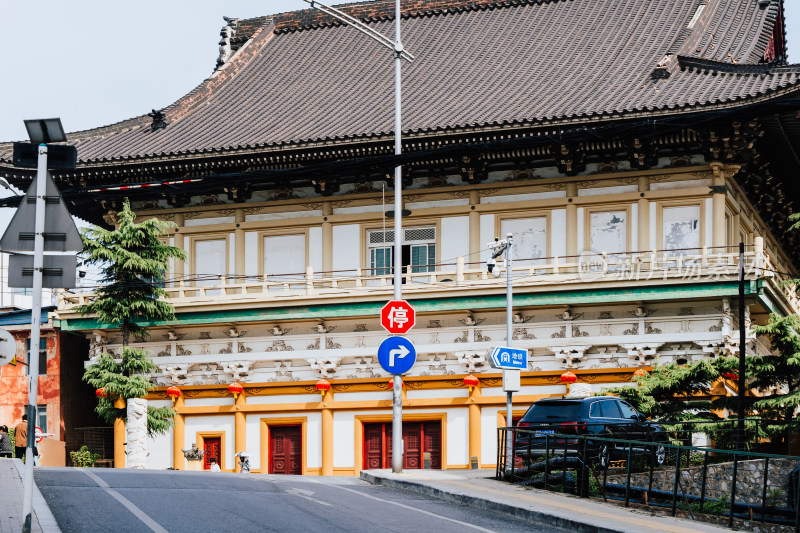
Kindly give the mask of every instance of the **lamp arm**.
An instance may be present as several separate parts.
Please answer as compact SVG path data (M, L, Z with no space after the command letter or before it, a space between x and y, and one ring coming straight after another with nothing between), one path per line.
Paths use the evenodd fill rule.
M313 8L318 10L342 22L355 28L388 48L394 52L399 53L402 58L409 62L414 61L414 56L403 49L402 46L353 17L335 8L322 3L316 0L303 0Z

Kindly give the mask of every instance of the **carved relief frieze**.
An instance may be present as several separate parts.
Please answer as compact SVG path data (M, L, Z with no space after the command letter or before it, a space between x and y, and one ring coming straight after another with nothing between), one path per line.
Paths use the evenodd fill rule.
M341 357L337 357L335 358L312 358L308 359L311 369L317 372L322 377L333 377L338 370L338 367L341 361Z
M576 325L572 325L572 337L588 337L589 333L585 331L581 331L580 326Z
M241 342L237 342L237 353L247 353L252 352L252 348L248 347L245 343Z
M562 361L566 368L576 368L592 345L572 345L570 346L566 346L550 347L549 350L553 352L556 359L558 359Z
M634 361L638 365L648 364L647 362L655 358L658 350L664 343L638 343L634 344L620 344L621 348L627 351L628 357Z
M529 333L529 330L526 328L513 328L513 332L512 337L513 340L530 340L537 339L533 333Z
M242 377L248 376L254 363L253 361L229 361L218 363L222 370L222 373L230 375L233 380L237 381Z
M484 351L467 351L463 352L455 352L455 355L460 363L466 367L468 373L483 371L487 365L487 353Z
M334 339L330 338L331 337L326 337L325 342L325 348L328 349L339 349L342 347L341 344L335 342Z

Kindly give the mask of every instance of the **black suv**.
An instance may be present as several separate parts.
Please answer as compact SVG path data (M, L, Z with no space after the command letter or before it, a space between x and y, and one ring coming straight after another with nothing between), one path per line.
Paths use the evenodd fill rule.
M622 440L652 442L652 445L632 445L632 454L646 454L651 462L656 465L665 463L666 450L663 444L668 440L665 427L650 421L624 400L609 395L584 398L550 398L537 401L526 412L516 427L531 431L517 431L514 446L516 455L526 459L544 453L546 446L554 453L563 453L565 447L569 455L583 451L583 441L577 438L571 439L569 435L593 435ZM627 457L629 444L588 440L587 445L587 456L597 458L601 467L606 469L611 459ZM558 437L554 435L567 435L567 437Z

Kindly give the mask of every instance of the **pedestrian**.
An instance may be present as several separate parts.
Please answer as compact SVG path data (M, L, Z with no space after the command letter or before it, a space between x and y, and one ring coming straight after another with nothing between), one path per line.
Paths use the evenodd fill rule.
M25 456L27 444L27 414L22 414L22 421L15 426L15 457L22 460Z
M11 458L12 456L11 444L8 427L3 424L0 428L0 457L4 457Z
M210 460L210 466L209 470L212 472L219 472L221 471L220 466L216 463L216 459L212 458Z

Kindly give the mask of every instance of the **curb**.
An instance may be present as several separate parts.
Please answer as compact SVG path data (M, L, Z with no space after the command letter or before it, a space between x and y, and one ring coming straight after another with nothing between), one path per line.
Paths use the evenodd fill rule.
M450 492L420 483L410 481L393 479L376 476L363 471L359 474L361 479L375 485L382 485L392 488L404 490L450 502L466 505L480 509L493 511L505 514L540 525L560 528L571 532L582 533L626 533L628 529L615 529L570 519L543 511L529 509L488 499Z
M35 476L33 482L32 507L32 511L36 518L43 533L62 533L60 528L46 501L40 491L35 481ZM23 491L24 489L24 466L21 460L17 459L12 460L23 483Z

